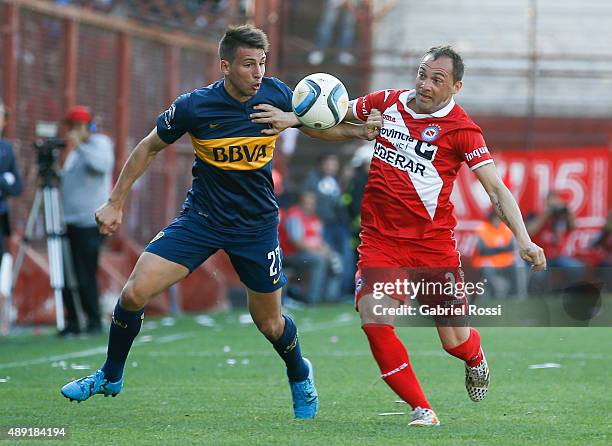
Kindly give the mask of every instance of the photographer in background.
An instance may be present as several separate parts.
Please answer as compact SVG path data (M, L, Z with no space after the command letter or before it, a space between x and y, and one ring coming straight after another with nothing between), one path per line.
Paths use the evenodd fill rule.
M101 327L97 278L98 261L102 238L98 231L94 215L97 208L106 201L111 189L114 160L114 147L112 141L105 135L94 133L94 126L91 113L87 107L75 106L70 108L66 116L66 123L68 127L67 140L67 147L63 154L64 161L61 172L62 195L66 228L71 251L81 305L87 317L87 332L91 334L101 333ZM66 327L58 334L61 336L72 335L80 332L74 297L70 289L64 288L64 303L66 310Z
M544 210L539 214L530 215L527 219L527 229L529 234L535 243L543 248L546 255L547 263L548 267L571 268L581 269L585 265L577 259L563 255L563 249L570 234L575 229L575 219L574 215L562 199L558 192L554 191L550 191L546 201Z

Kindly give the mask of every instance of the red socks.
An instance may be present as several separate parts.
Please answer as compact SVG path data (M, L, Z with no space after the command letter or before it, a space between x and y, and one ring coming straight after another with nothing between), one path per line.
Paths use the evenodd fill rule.
M470 334L467 340L463 343L453 348L444 348L448 353L460 359L464 360L469 367L474 367L480 364L483 356L481 348L479 332L475 328L470 328Z
M382 378L396 394L413 408L418 407L432 409L427 400L410 364L407 351L401 340L397 336L392 326L388 325L371 324L367 324L362 327L368 339L372 353L381 371Z

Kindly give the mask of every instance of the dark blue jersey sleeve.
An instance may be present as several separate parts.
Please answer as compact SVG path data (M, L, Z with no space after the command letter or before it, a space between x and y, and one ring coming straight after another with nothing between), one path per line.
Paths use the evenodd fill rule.
M292 97L293 93L291 89L284 83L280 80L276 78L272 78L275 85L279 90L281 94L280 97L280 103L275 105L282 110L286 112L292 111Z
M190 101L190 94L185 94L178 97L170 107L157 118L157 133L160 138L168 144L172 144L184 134L190 131L191 124Z

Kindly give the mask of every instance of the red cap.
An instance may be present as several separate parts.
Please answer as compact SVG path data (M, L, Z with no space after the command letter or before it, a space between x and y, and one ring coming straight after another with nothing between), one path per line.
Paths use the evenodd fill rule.
M73 106L69 108L69 109L66 115L66 121L78 123L79 122L84 122L89 123L92 119L91 113L89 108L85 106Z

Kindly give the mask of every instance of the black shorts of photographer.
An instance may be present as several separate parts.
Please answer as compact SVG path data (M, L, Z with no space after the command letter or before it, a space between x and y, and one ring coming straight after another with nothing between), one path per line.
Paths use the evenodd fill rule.
M61 186L64 216L71 253L73 269L76 277L79 301L81 307L86 317L86 329L88 333L96 334L101 332L99 292L97 277L99 255L103 238L98 232L95 220L95 210L105 202L110 192L114 162L114 149L112 141L106 136L96 132L91 113L87 107L75 106L70 108L66 116L67 134L67 145L62 154ZM70 290L64 288L64 302L66 313L66 328L58 334L62 336L78 334L81 330L78 319L76 298Z

